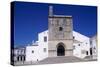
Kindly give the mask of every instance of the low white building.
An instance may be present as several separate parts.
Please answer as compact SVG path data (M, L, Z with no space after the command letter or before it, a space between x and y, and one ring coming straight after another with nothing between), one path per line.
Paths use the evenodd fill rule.
M44 31L38 34L38 41L32 43L32 45L25 46L27 47L25 48L18 48L14 49L14 60L15 62L19 61L23 60L21 61L31 62L35 62L40 61L50 56L47 55L49 55L48 44L48 33L49 33L47 29L46 31ZM73 31L73 56L75 56L81 58L85 58L87 56L92 56L93 59L97 59L97 36L92 36L94 37L90 38L79 33L75 31Z
M37 42L32 44L31 46L27 46L26 49L26 61L33 62L31 61L35 62L33 61L39 61L45 59L47 56L48 58L48 37L47 33L48 35L48 31L44 31L44 32L38 34L38 41Z
M15 62L22 62L26 60L25 57L26 59L25 55L26 57L26 52L25 47L21 47L19 48L14 48L12 51L12 57L13 55L12 59L13 57L12 61Z
M45 31L38 34L38 42L33 44L34 45L28 46L26 48L26 61L33 61L33 62L35 61L39 61L44 59L48 57L48 30ZM81 34L77 32L73 31L73 56L80 57L78 58L83 58L90 55L90 49L89 51L90 47L90 38Z
M74 39L73 46L74 46L73 55L77 57L83 58L90 55L90 50L89 52L90 46L90 38L81 34L77 32L73 31L73 39L74 37L73 41Z
M26 61L30 62L34 61L38 61L39 59L39 55L38 57L39 53L39 46L37 45L33 45L31 46L27 46L26 49Z

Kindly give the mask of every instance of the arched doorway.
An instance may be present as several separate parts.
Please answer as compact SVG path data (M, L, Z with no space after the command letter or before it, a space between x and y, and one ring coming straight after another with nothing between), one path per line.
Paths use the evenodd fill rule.
M63 43L59 43L57 47L57 56L65 56L65 51L64 44Z

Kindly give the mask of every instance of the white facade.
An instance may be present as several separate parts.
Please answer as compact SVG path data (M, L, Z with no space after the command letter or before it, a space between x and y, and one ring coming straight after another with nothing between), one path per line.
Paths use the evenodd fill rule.
M48 34L47 36L48 32L49 31L45 31L43 32L38 34L38 43L34 44L31 45L33 46L27 46L26 49L26 61L28 61L33 62L31 61L35 62L33 61L39 61L45 59L47 56L48 58ZM44 41L44 38L46 38L46 41Z
M27 46L26 49L26 61L39 61L44 59L48 57L48 30L45 31L38 34L38 39L37 44L33 44L32 46ZM81 34L77 32L73 31L73 35L74 39L73 44L74 48L73 49L73 56L80 57L78 58L83 58L90 55L90 50L89 52L90 46L90 38L88 38L88 37Z
M34 45L36 46L27 46L26 49L26 61L30 61L30 62L34 61L38 61L39 60L39 56L37 55L39 55L39 51L37 50L39 50L39 46L37 45L38 46Z
M38 45L39 43L39 51L40 55L38 56L40 56L40 60L45 59L47 56L48 58L48 31L45 31L38 34L38 36L39 40L38 38L39 42Z
M73 31L73 35L74 39L73 46L74 46L73 55L77 57L83 58L90 55L90 50L89 52L90 46L90 38L81 34L77 32Z

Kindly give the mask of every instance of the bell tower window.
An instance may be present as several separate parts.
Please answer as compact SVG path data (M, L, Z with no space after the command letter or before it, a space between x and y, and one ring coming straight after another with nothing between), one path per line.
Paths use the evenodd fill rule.
M59 27L59 31L62 31L64 29L61 27Z

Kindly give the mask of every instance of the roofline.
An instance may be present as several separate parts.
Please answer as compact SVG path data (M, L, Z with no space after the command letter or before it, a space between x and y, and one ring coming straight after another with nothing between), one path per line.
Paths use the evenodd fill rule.
M30 46L40 46L38 45L27 45Z
M54 16L50 16L48 17L52 17L63 18L72 18L72 16L70 15L52 15Z
M77 33L85 37L90 39L90 37L86 36L87 35L81 34L81 33L74 30L72 31L76 33Z

